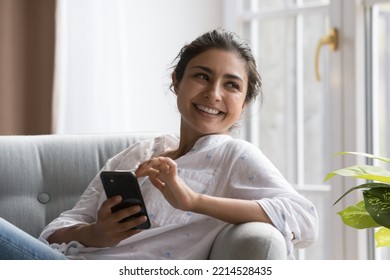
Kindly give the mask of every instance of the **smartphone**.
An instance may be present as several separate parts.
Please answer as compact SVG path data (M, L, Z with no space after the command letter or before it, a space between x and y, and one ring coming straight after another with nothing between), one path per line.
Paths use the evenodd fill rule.
M136 177L133 172L123 171L102 171L100 175L103 185L105 191L108 198L118 195L122 196L122 201L118 204L112 207L111 210L113 213L125 208L136 205L138 205L141 207L141 211L138 213L122 220L120 222L128 221L136 218L140 216L147 216L147 221L135 227L135 229L147 229L151 226L144 201L142 196L138 182Z

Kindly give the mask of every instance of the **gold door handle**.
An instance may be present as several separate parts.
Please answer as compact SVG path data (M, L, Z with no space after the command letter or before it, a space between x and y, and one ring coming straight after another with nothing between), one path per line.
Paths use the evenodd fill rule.
M319 71L319 62L320 50L322 46L327 45L328 45L330 50L334 51L337 50L338 46L338 33L336 28L332 28L329 32L328 35L321 37L317 45L315 56L315 72L317 80L320 81L321 79Z

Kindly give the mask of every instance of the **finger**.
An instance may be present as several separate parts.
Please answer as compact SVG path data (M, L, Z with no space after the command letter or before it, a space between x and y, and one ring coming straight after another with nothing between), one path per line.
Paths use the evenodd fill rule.
M149 176L150 177L157 177L160 173L160 171L156 169L152 168L148 168L150 169L137 170L139 171L136 174L136 176L141 177Z
M138 205L133 205L135 206L130 206L126 208L120 210L114 213L113 212L113 217L116 222L122 221L124 219L132 216L140 212L141 211L141 207Z
M158 170L160 173L167 174L169 173L171 168L169 164L165 161L163 157L159 157L158 159L159 163L155 165L157 166L153 167Z
M168 157L159 157L160 166L161 170L167 171L165 172L167 173L172 172L176 172L177 166L176 162L170 158Z
M141 232L143 230L139 229L128 229L126 230L125 230L119 234L118 233L118 237L119 241L121 241L130 237Z
M162 192L166 184L162 181L156 177L149 177L150 182L158 189Z
M175 162L169 158L165 157L155 157L143 163L139 166L139 169L146 169L153 168L159 170L169 169L173 162L174 164Z
M155 168L159 166L158 160L156 159L152 160L150 160L145 162L140 165L139 166L135 172L135 173L137 177L141 177L153 175L157 175L155 173L157 173L158 175L158 170ZM155 172L153 173L149 173L151 172L150 171Z
M150 168L155 168L159 166L160 164L160 159L159 161L158 157L154 157L156 158L153 158L143 163L142 166L147 169Z
M109 198L103 202L100 209L99 208L99 212L105 216L109 215L113 212L111 212L111 208L116 205L122 201L122 197L119 195L115 196L114 196L110 198Z
M147 221L147 217L143 215L142 216L136 217L133 219L127 220L121 223L121 228L124 230L122 231L136 230L140 230L134 228L146 222Z

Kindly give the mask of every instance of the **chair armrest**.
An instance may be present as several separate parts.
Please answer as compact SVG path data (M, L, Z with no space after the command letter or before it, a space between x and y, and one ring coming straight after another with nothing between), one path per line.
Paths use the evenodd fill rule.
M281 233L273 226L267 223L255 222L250 222L237 225L230 224L224 227L218 235L212 247L209 257L209 259L218 260L226 260L230 259L234 260L248 260L252 259L261 260L268 260L287 259L287 251L285 241Z

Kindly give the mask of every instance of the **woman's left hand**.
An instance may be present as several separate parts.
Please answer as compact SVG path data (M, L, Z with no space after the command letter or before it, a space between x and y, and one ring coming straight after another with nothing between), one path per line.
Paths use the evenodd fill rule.
M228 223L237 224L247 222L258 221L272 224L272 222L260 204L253 200L247 200L217 197L196 193L179 178L177 170L177 163L168 157L157 157L145 162L139 166L136 172L137 177L148 176L152 184L159 189L167 201L174 207L183 211L189 211L213 217Z
M135 173L137 177L148 176L152 184L158 189L159 189L167 201L175 208L185 211L192 211L196 199L199 195L190 189L179 177L177 171L177 163L168 157L156 157L141 164L138 168Z

